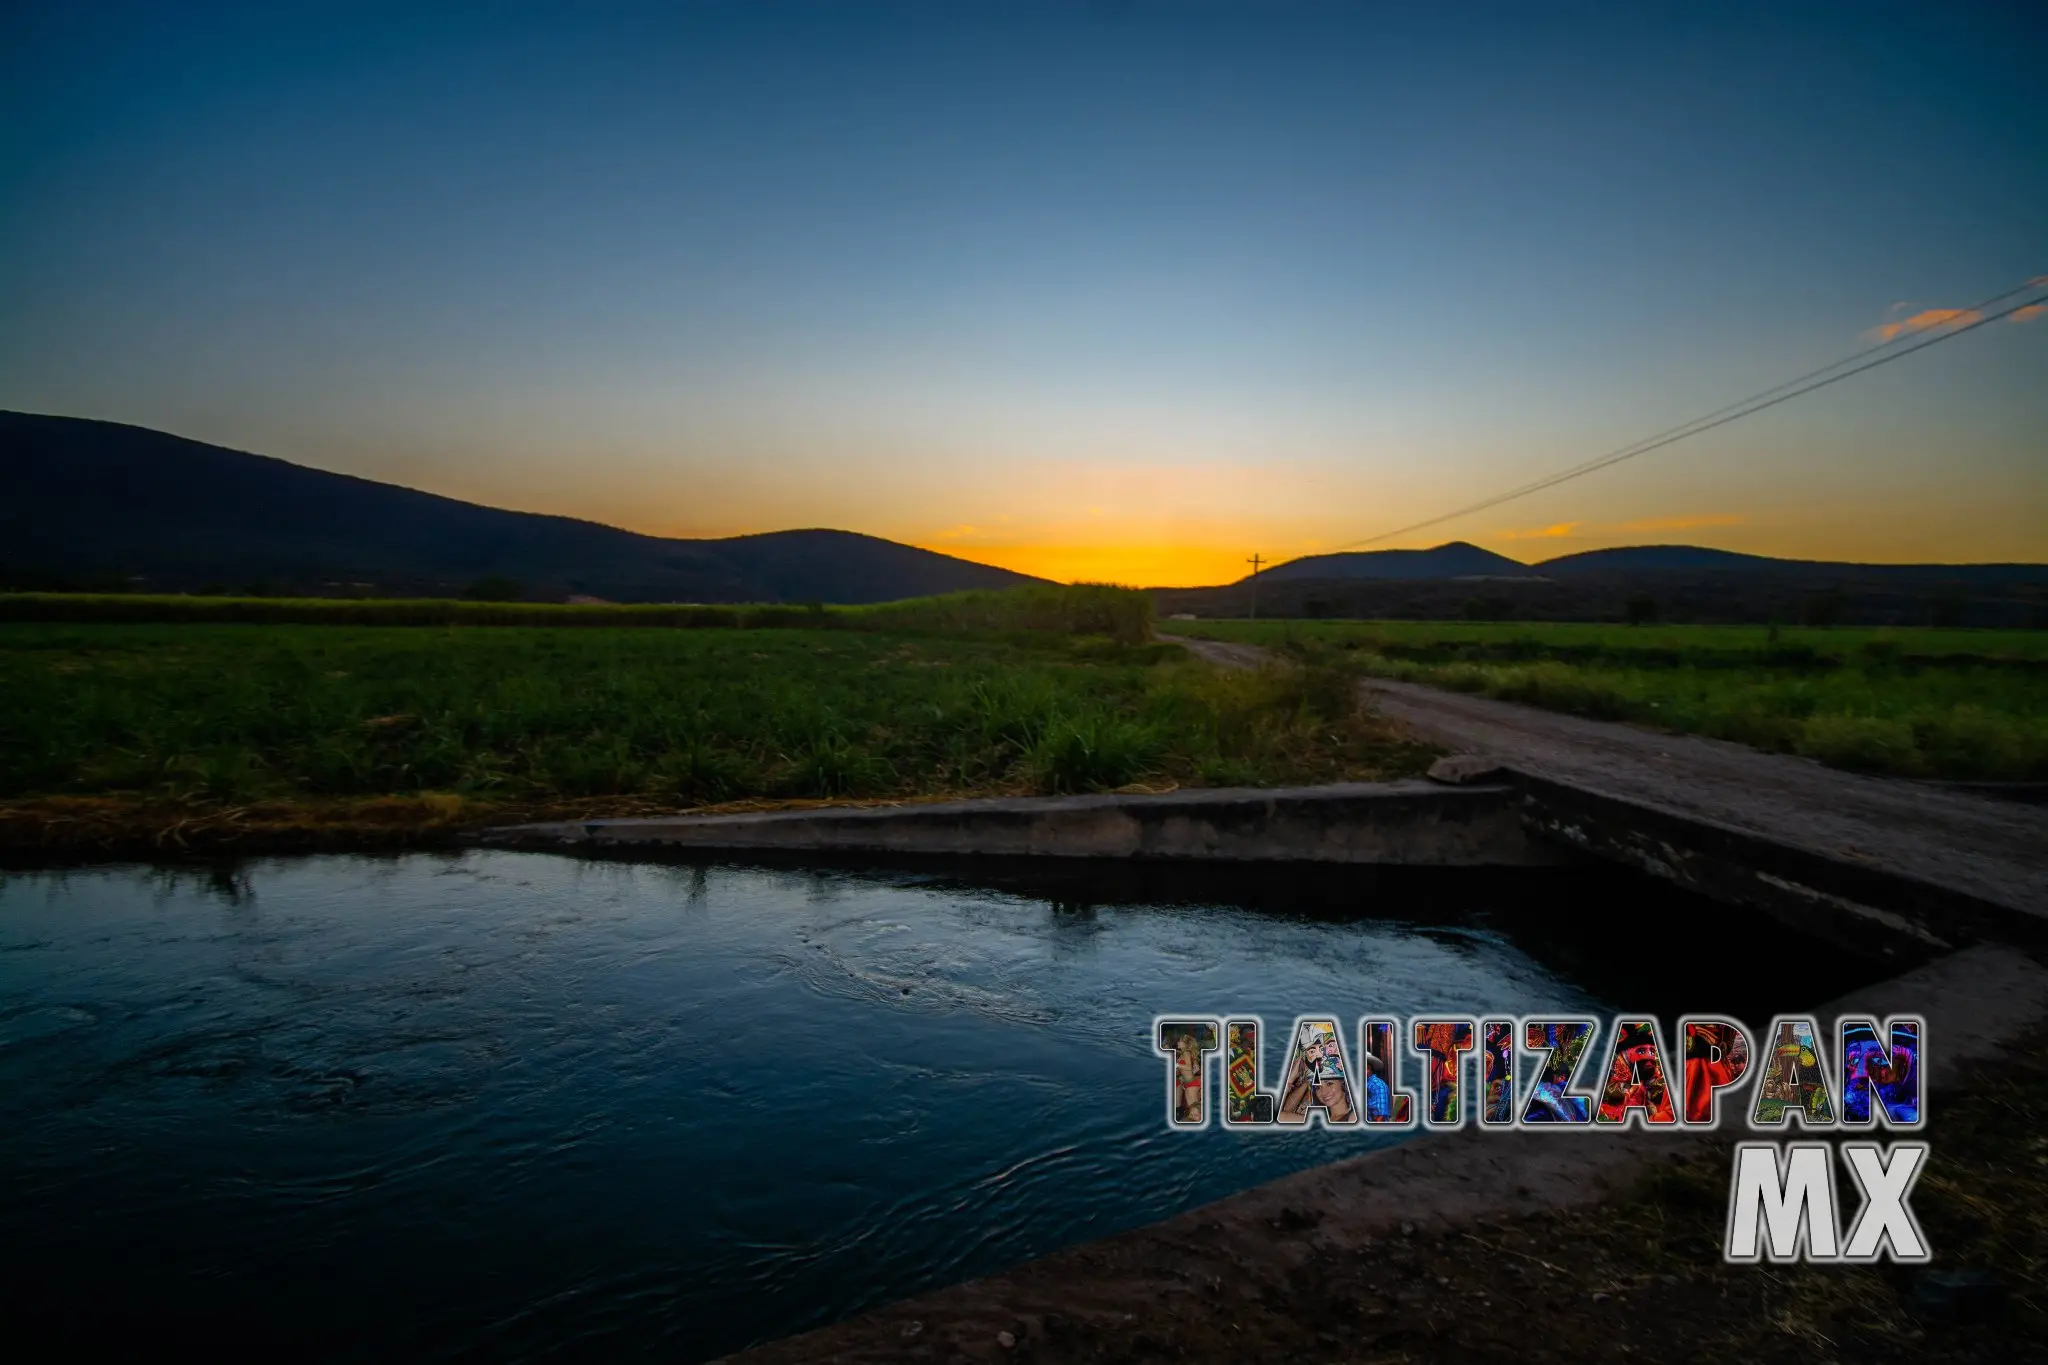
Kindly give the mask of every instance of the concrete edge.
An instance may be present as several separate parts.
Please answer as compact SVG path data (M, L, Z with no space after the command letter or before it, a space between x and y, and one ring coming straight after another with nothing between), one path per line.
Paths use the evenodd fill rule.
M1166 793L984 798L893 805L541 823L487 830L475 841L485 846L617 854L637 849L847 854L1304 862L1417 867L1533 867L1596 859L1621 864L1718 900L1757 908L1861 954L1902 960L1976 940L2030 941L2048 935L2048 920L2026 909L1796 846L1704 817L1514 765L1494 755L1468 754L1440 759L1423 779L1286 788L1195 788Z
M552 822L504 827L503 833L601 828L620 830L784 824L819 819L854 822L1041 812L1084 812L1186 807L1265 807L1292 802L1325 803L1359 799L1380 799L1442 793L1442 785L1422 777L1384 782L1350 782L1274 788L1183 788L1165 793L1111 792L1066 795L980 797L870 805L818 806L784 810Z
M1517 810L1517 793L1510 785L1449 785L1417 780L1269 789L1192 789L1168 793L992 798L902 805L536 824L488 831L481 842L493 846L600 851L631 847L1055 857L1132 857L1242 861L1307 861L1422 866L1544 866L1569 861L1572 855L1532 837Z
M2048 922L2030 906L1991 899L1894 870L1776 840L1767 835L1651 801L1532 770L1505 767L1499 774L1525 794L1525 817L1539 838L1575 847L1588 854L1628 865L1714 898L1752 904L1812 931L1848 938L1875 934L1936 949L1981 939L2033 944L2048 936Z

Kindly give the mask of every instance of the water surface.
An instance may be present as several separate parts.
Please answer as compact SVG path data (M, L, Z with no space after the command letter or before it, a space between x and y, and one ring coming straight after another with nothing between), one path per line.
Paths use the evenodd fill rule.
M10 1320L49 1315L154 1340L261 1341L301 1356L707 1357L1175 1212L1389 1139L1346 1133L1167 1133L1163 1120L1166 1059L1149 1049L1149 1021L1171 1010L1260 1012L1274 1026L1300 1013L1587 1010L1597 1003L1474 918L1330 920L1211 904L1071 905L930 875L593 863L529 853L270 860L215 874L127 868L9 876L0 886L0 1256Z

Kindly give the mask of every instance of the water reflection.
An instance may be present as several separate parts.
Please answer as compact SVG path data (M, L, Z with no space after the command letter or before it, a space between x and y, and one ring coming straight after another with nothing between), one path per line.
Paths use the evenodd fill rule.
M1311 1132L1274 1140L1163 1132L1163 1065L1147 1037L1157 1012L1201 1008L1265 1014L1587 1010L1603 1001L1545 965L1499 927L1519 891L1423 890L1410 921L1384 879L1262 873L1242 886L1214 872L1183 884L1142 869L827 870L695 864L600 863L506 852L17 875L0 882L0 1170L13 1196L0 1207L0 1303L15 1323L54 1313L143 1336L348 1357L479 1352L515 1359L572 1349L695 1360L1162 1216L1292 1170L1368 1149L1385 1137Z

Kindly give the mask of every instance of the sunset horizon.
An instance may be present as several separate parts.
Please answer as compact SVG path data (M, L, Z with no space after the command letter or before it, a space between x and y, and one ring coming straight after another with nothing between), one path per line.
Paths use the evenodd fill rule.
M718 540L802 530L847 531L1062 583L1110 583L1139 588L1214 586L1238 581L1253 573L1252 554L1266 571L1305 557L1379 550L1424 550L1463 542L1528 565L1589 551L1642 546L1688 546L1786 560L1879 565L2036 563L2048 559L2048 546L2030 550L2023 539L2009 555L1986 551L1978 538L1948 549L1940 539L1914 535L1885 542L1826 527L1804 534L1768 514L1715 513L1600 522L1570 521L1538 526L1503 525L1501 515L1453 519L1444 525L1370 544L1251 537L1181 545L1144 538L1151 528L1125 538L1097 514L1071 522L1101 538L1049 544L1005 534L1007 517L992 517L988 526L962 524L931 534L820 520L729 526L670 526L657 519L598 515L564 506L525 505L469 494L455 486L434 487L296 459L289 453L173 430L172 435L333 473L348 474L509 512L572 518L641 535L680 540ZM1926 548L1887 551L1886 543ZM106 416L87 419L139 426Z
M1044 577L1152 586L1215 583L1308 554L1465 541L1524 560L1631 543L1689 543L1770 556L1880 563L2048 561L2048 285L1996 317L1979 302L2048 270L2048 129L2022 15L1760 6L1742 23L1620 12L1573 35L1504 9L1461 23L1319 6L828 6L376 11L345 21L221 2L172 18L141 4L25 13L1 61L17 149L1 179L18 209L0 229L0 407L118 421L480 503L686 539L833 526ZM1942 344L1578 480L1410 534L1389 534L1533 482L1862 351Z

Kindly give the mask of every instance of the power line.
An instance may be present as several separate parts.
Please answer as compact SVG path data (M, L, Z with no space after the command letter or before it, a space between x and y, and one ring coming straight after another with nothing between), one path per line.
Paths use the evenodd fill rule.
M1466 516L1558 485L1728 423L1935 345L2017 312L2039 301L2023 301L1991 314L1982 310L2040 287L2046 277L2038 278L1958 312L1957 316L1979 315L1965 323L1937 332L1913 345L1895 349L1906 333L1696 418L1549 476L1448 513L1322 552L1331 553L1377 543ZM1842 369L1859 361L1868 361L1846 370Z
M1664 430L1572 467L1458 512L1354 544L1366 544L1451 519L1554 485L1566 474L1589 472L1627 455L1640 453L1651 444L1704 425L1716 418L1890 348L1913 334L1902 331L1871 347L1717 409L1692 420ZM2048 275L2030 281L1955 312L1955 316L1967 316L2048 283Z

